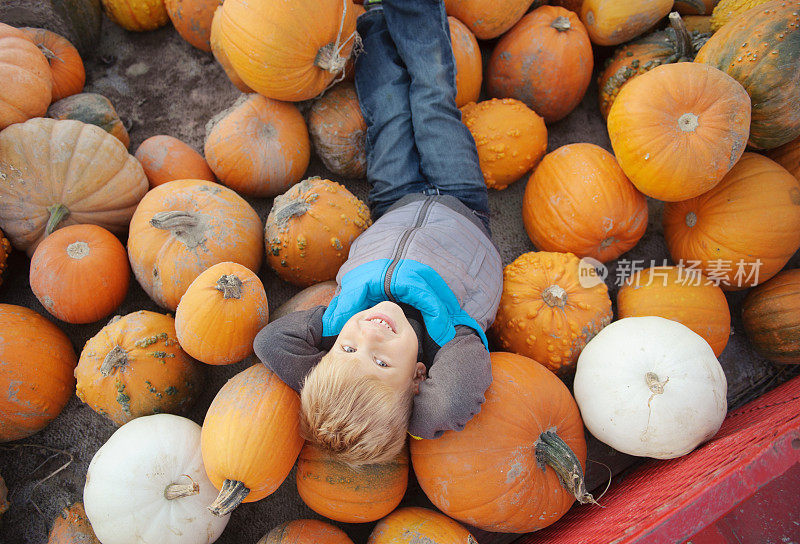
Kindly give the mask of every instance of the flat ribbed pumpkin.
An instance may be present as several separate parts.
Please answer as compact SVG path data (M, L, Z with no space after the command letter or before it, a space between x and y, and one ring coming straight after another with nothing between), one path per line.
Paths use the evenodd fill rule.
M378 520L393 511L401 501L407 488L409 467L409 452L405 447L394 461L383 464L369 464L354 468L338 461L312 444L307 442L300 453L297 464L296 480L298 492L305 504L319 514L333 520L349 523L360 523Z
M474 537L463 527L459 523L436 511L427 508L417 507L404 507L399 508L383 519L376 525L369 537L367 544L415 544L423 542L437 544L478 544Z
M44 55L32 42L24 32L0 22L0 81L4 82L0 90L0 131L13 123L21 123L33 117L39 117L45 114L52 97L52 78L48 62Z
M703 194L715 186L740 158L745 149L750 123L750 100L743 86L720 70L697 63L683 62L659 66L630 80L620 91L608 114L608 131L614 152L622 169L635 186L647 196L670 202L684 200Z
M760 354L769 360L780 363L800 364L800 268L781 272L770 280L749 292L742 305L742 320L749 340Z
M258 93L270 98L287 101L297 101L310 99L322 92L344 69L356 40L355 24L357 13L351 0L296 0L289 2L253 2L246 0L226 0L216 13L219 19L219 42L236 74L251 88Z
M126 230L136 207L147 190L147 179L138 161L130 155L120 141L97 126L73 120L56 120L45 118L36 118L7 128L0 133L0 178L5 181L0 184L0 225L16 248L32 254L41 240L58 228L73 224L96 224L116 234ZM44 162L42 157L50 157Z
M704 338L709 344L717 357L722 353L730 337L731 319L727 300L721 288L712 282L698 270L674 266L658 266L634 272L626 281L618 293L617 300L618 319L630 317L657 316L679 322Z
M276 197L266 222L265 239L268 263L282 279L296 285L305 286L335 278L339 268L346 260L352 242L372 223L368 207L340 184L326 179L310 178L295 185L282 195Z
M287 314L312 308L319 305L326 306L329 304L335 293L338 284L333 280L329 280L312 285L299 292L284 303L276 310L270 314L270 320L274 321Z
M176 30L182 38L195 47L208 52L211 52L210 37L212 20L215 11L222 4L223 0L165 0L165 5L168 15Z
M155 135L142 142L134 155L141 164L152 188L167 182L182 179L199 179L214 182L216 178L203 157L190 146L178 139L167 135Z
M784 145L767 152L767 156L785 168L797 178L800 179L800 136L798 138Z
M301 519L279 524L255 544L354 544L344 531L333 525L315 519Z
M241 194L252 196L270 197L281 193L300 180L305 172L310 160L310 141L305 121L295 105L266 98L258 94L249 94L241 97L228 109L220 113L208 123L204 151L206 160L210 168L223 183Z
M521 533L538 530L557 521L578 498L580 503L593 502L591 495L586 492L583 477L586 455L583 423L576 403L566 386L551 372L533 360L517 354L497 352L491 354L492 380L479 413L470 420L461 432L449 431L436 440L411 440L412 466L422 489L438 509L457 520L488 531Z
M341 82L314 101L307 114L309 135L316 153L328 169L335 174L349 178L364 178L366 174L366 152L365 147L366 128L353 82Z
M520 100L550 123L566 117L581 101L590 83L593 67L593 56L591 43L584 27L575 13L557 6L542 6L525 16L503 36L493 50L487 69L488 95L499 98L514 98Z
M448 14L456 17L462 22L474 33L477 38L482 40L491 39L499 36L516 24L534 2L534 0L506 0L500 7L495 0L444 0L445 7ZM537 1L536 5L542 3Z
M615 259L636 245L646 230L648 219L647 200L627 178L613 156L603 148L588 142L563 146L545 156L527 182L522 204L522 216L525 229L534 245L540 250L573 253L579 257L591 257L605 263Z
M682 261L686 267L691 260L710 278L719 283L723 290L740 290L768 280L782 268L800 247L800 181L775 162L758 154L747 152L717 186L697 198L665 205L663 221L664 234L673 262Z
M104 96L94 93L79 93L67 97L51 104L46 116L58 120L71 119L98 126L121 141L127 149L131 141L124 125L111 102Z
M800 0L772 0L746 11L717 31L699 51L695 61L711 65L724 71L735 79L747 90L752 102L752 118L750 128L749 145L756 148L771 149L787 143L800 135L800 110L797 106L800 101Z
M478 101L482 83L483 71L481 51L475 35L470 31L468 27L455 17L448 15L448 21L452 48L454 57L456 73L456 106L460 107L470 102Z
M48 538L47 544L101 544L97 538L87 517L84 508L83 503L77 502L72 505L63 509L59 516L55 518L51 531Z
M39 314L25 307L0 303L0 443L25 438L39 431L59 415L72 395L75 385L73 371L77 362L77 357L69 339L60 329Z
M201 366L184 352L178 342L175 330L175 321L171 316L149 311L141 310L124 316L116 316L85 344L75 371L77 382L76 393L79 399L95 411L111 420L115 425L120 426L135 418L159 413L186 414L201 393L203 375Z
M169 19L166 9L164 0L101 0L106 14L115 23L127 30L140 32L153 30L166 24Z
M211 266L194 279L178 304L175 316L175 323L178 340L189 355L207 364L220 365L235 363L253 353L253 342L257 333L269 322L269 315L267 297L262 282L255 273L244 266L231 262L223 262Z
M299 396L263 364L256 364L234 376L217 393L206 414L202 428L201 445L203 460L209 480L221 491L216 500L209 508L215 515L226 515L241 503L257 501L273 493L287 477L304 444L299 432Z
M599 45L617 45L627 41L647 31L670 12L675 0L643 0L631 1L609 0L584 0L581 9L581 20L585 25L592 43Z
M52 103L74 94L79 93L83 90L85 80L85 71L82 59L76 48L65 38L60 35L45 29L25 27L21 29L42 52L49 63L53 82L52 89Z
M496 318L491 330L502 348L532 358L553 372L563 376L573 373L579 354L587 342L612 320L611 302L605 283L598 277L585 277L593 269L583 265L573 253L526 252L504 268L502 294Z
M263 252L262 226L259 216L249 204L233 191L221 185L203 180L175 180L152 189L142 200L131 220L128 242L128 253L134 275L151 298L161 306L174 311L181 297L194 279L207 268L217 263L227 261L237 262L256 272L261 265Z

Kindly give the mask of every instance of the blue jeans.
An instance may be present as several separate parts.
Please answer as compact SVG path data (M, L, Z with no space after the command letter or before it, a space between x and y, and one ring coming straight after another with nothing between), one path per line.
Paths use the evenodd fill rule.
M474 138L461 120L460 110L456 107L455 69L447 18L442 0L383 0L382 7L371 9L358 18L357 27L365 48L356 60L355 83L360 105L367 127L366 140L367 178L371 185L368 200L375 219L402 196L411 193L454 195L477 214L488 228L488 194L479 163Z

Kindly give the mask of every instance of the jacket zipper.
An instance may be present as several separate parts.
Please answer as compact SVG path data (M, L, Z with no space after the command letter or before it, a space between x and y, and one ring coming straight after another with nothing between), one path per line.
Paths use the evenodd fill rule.
M433 203L433 199L428 197L418 211L414 225L403 234L392 261L387 269L384 281L384 291L389 301L396 302L396 300L390 292L390 286L393 273L400 260L403 258L407 245L409 239L414 231L418 229L424 222L431 204Z

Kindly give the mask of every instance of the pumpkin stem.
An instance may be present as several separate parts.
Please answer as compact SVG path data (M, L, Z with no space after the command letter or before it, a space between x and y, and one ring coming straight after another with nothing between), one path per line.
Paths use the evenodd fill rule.
M250 490L240 481L226 479L223 484L218 496L212 504L207 507L213 514L220 517L229 513L239 506L244 499L249 494Z
M331 73L336 74L343 70L347 63L348 59L339 55L339 52L335 43L331 42L320 48L318 51L314 61L314 65Z
M158 229L165 230L169 230L180 241L186 245L188 249L193 249L205 242L206 221L199 213L173 210L173 211L158 212L149 220L150 225Z
M100 369L101 374L105 377L109 376L112 369L125 366L128 362L128 356L127 351L122 348L121 346L117 345L108 353L104 359Z
M550 26L561 32L567 31L571 29L571 25L570 21L567 17L563 16L557 16L553 21Z
M543 299L546 304L551 307L555 307L564 308L567 302L567 293L563 288L555 284L548 287L543 291L542 296Z
M693 212L688 212L685 218L685 222L687 226L691 228L695 226L697 222L697 215Z
M54 204L48 207L47 210L49 212L50 216L46 226L45 235L48 236L57 229L58 224L70 214L70 210L64 205L59 203L60 204Z
M81 241L77 241L67 245L66 252L69 257L76 260L79 260L89 255L90 251L90 246L85 242Z
M691 36L678 12L674 11L669 14L669 22L675 34L675 48L677 60L685 59L689 59L693 57L693 46Z
M188 475L182 475L185 476L191 480L192 484L182 484L172 483L165 488L164 497L168 500L173 500L185 497L199 494L199 485Z
M647 372L645 375L645 379L648 387L654 395L657 394L664 394L664 387L669 380L669 376L663 382L659 380L658 375L653 372Z
M699 124L698 116L691 112L687 112L682 115L678 120L678 126L682 131L687 132L693 132L698 128Z
M535 454L538 466L544 471L546 466L550 466L556 473L562 486L581 504L593 503L597 504L591 494L586 491L583 470L579 461L573 451L558 435L555 429L550 429L541 433L535 445Z
M231 298L240 299L242 295L242 289L243 282L236 276L232 274L228 275L222 275L216 283L215 289L223 293L223 298L227 299Z

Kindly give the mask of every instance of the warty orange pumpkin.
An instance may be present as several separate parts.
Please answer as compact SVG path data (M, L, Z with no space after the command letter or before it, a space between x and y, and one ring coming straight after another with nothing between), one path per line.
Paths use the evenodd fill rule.
M309 135L315 151L325 166L335 174L348 178L364 178L366 174L366 159L365 140L367 127L362 114L353 82L341 82L313 102L307 114Z
M56 33L46 29L40 28L23 27L21 29L42 52L49 63L52 79L52 94L51 101L55 102L73 94L80 93L83 89L85 81L85 71L83 62L77 50L67 39Z
M168 15L176 30L181 36L185 40L193 46L207 52L211 52L210 38L212 19L217 8L222 4L223 0L165 0L164 4Z
M429 542L437 544L477 544L477 540L462 526L452 519L434 510L415 506L399 508L380 521L375 527L369 537L367 544L415 544L419 542Z
M48 538L47 544L101 544L97 538L87 517L84 508L83 503L77 502L63 509L59 516L55 518L51 531Z
M455 17L448 15L448 22L450 33L452 51L454 56L456 75L456 106L460 107L470 102L476 102L479 98L483 76L483 68L481 52L476 37L465 24Z
M148 138L141 143L134 156L141 164L152 188L170 181L184 179L197 179L215 182L216 178L203 157L190 146L178 139L167 135L157 135Z
M71 119L98 126L121 141L127 150L130 143L129 134L111 102L104 96L94 93L79 93L67 97L51 104L47 111L47 117L58 120Z
M740 15L752 8L758 6L767 2L769 0L720 0L712 10L711 25L713 31L717 31L729 22L735 19Z
M647 31L670 12L675 0L640 0L633 2L614 0L584 0L581 9L581 19L586 27L591 41L595 44L604 46L621 44Z
M742 305L742 318L747 337L759 353L770 361L794 364L800 363L800 269L784 270L768 281L749 292Z
M0 22L0 79L4 82L0 90L0 131L11 124L23 122L31 118L43 116L52 99L52 77L48 62L44 55L32 42L24 32Z
M322 521L311 519L301 519L279 524L258 541L257 544L353 544L352 540L338 527Z

